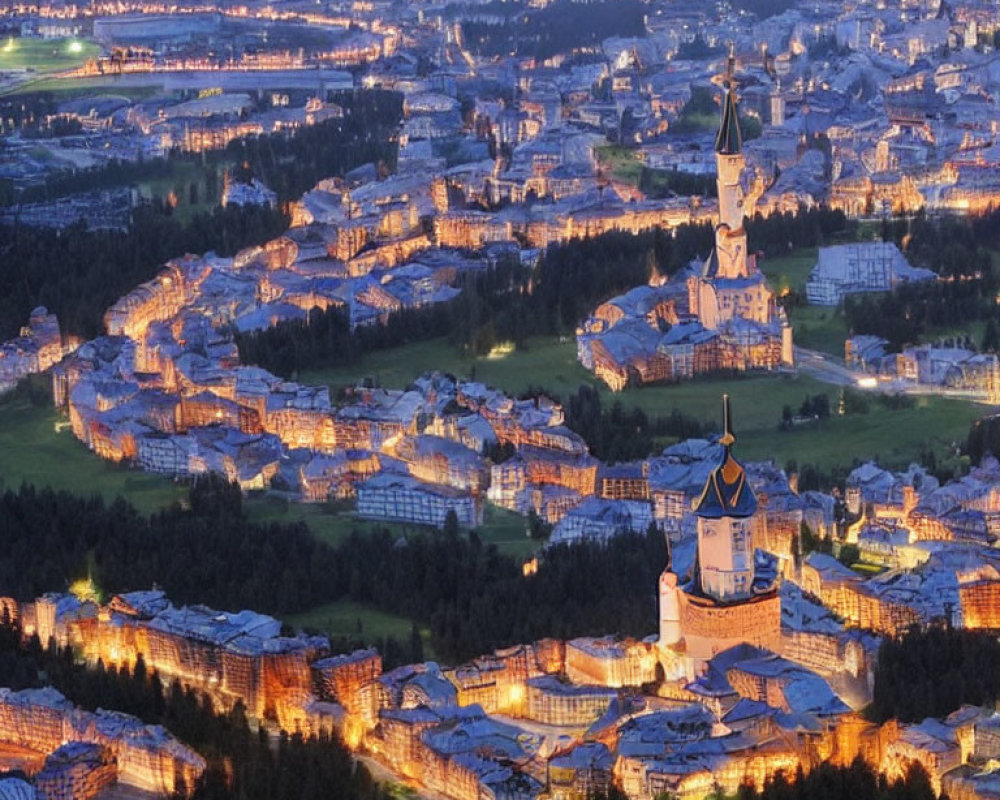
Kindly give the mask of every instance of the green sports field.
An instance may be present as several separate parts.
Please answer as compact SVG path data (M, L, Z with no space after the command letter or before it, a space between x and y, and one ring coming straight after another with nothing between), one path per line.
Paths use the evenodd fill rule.
M95 44L78 38L54 39L44 39L9 37L0 40L0 71L19 70L28 70L41 73L48 73L77 68L81 66L89 59L96 57L101 49Z

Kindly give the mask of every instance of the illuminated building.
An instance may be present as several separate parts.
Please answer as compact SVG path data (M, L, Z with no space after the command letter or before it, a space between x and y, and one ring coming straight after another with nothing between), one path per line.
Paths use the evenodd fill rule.
M1000 630L1000 571L995 566L988 564L978 569L958 574L958 590L962 616L962 624L964 628L973 629Z
M294 730L302 724L304 709L312 693L311 663L328 651L328 641L317 637L281 637L279 621L253 612L222 613L200 606L175 609L160 591L150 591L117 595L95 615L68 623L69 637L91 664L101 659L107 665L132 667L139 656L167 682L176 678L184 686L206 694L218 710L227 710L240 700L252 718L275 721L287 730Z
M0 742L50 756L39 777L42 795L58 800L84 800L116 778L120 783L157 794L171 796L177 791L189 796L205 769L205 761L195 752L182 744L160 726L146 726L137 718L117 712L102 710L92 713L79 709L53 688L30 689L17 692L0 688Z
M565 669L567 677L575 683L608 687L640 686L655 679L657 662L655 650L646 643L628 639L623 640L611 636L599 638L580 638L567 641Z
M117 777L117 765L108 748L101 745L81 742L70 742L61 746L47 757L42 771L34 775L34 783L40 797L44 800L90 800L115 782Z
M776 576L756 554L752 545L751 522L758 510L757 501L744 469L730 452L735 440L731 427L729 397L724 395L724 433L720 442L723 448L719 462L710 474L694 507L697 518L697 546L694 566L689 580L684 585L668 566L661 576L659 585L660 611L659 649L664 671L667 676L693 676L717 653L744 642L774 650L778 649L780 637L780 600L774 584Z
M19 337L0 344L0 394L15 386L19 380L28 375L46 370L56 364L69 350L64 346L57 319L54 314L49 314L45 307L39 306L32 311L27 325L21 328Z
M575 685L551 676L541 676L527 681L527 718L543 724L565 726L589 726L607 711L609 704L619 695L615 689L598 686Z
M578 360L616 392L629 385L688 379L699 373L721 370L774 370L794 364L792 331L785 314L749 252L744 220L754 193L742 190L745 163L730 60L725 78L720 125L715 142L718 203L718 216L715 223L715 247L707 260L696 267L698 273L662 286L639 287L600 306L577 330Z
M324 696L340 704L351 714L362 714L361 687L374 681L382 674L382 658L375 649L368 649L331 657L314 662L311 667Z

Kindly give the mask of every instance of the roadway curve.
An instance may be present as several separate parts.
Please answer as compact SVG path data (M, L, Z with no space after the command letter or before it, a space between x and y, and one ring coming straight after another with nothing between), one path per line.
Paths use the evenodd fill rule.
M932 396L947 397L982 403L987 403L983 396L967 390L954 389L930 384L916 384L908 381L888 380L880 380L873 386L861 386L858 381L867 374L846 367L843 360L829 354L796 346L794 350L796 368L800 373L829 384L837 386L850 386L858 390L888 394L896 394L903 393L918 396Z

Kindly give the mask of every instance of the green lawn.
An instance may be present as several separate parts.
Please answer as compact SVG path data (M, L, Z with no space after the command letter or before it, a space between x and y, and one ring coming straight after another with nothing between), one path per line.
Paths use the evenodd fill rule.
M130 73L123 75L101 75L69 76L41 73L4 91L5 95L18 95L30 92L46 91L66 95L92 93L96 91L141 98L164 91L165 80L162 73L150 73Z
M138 187L140 194L145 198L158 197L165 200L172 191L177 199L177 204L173 211L173 215L186 224L196 215L203 212L209 212L219 205L224 181L222 176L229 163L218 166L219 174L214 191L210 193L204 170L193 161L175 160L170 163L170 175L152 178L139 182ZM192 183L196 185L197 196L195 204L191 203L190 187Z
M940 461L953 454L953 444L964 440L971 422L989 412L985 406L945 398L921 398L914 409L890 411L873 400L869 414L838 417L783 433L777 430L785 404L797 411L806 395L826 393L835 409L840 390L807 376L758 375L738 377L706 377L684 383L634 388L613 394L576 362L574 341L539 338L528 341L528 349L497 360L466 357L443 339L419 343L370 354L362 366L305 372L300 378L304 383L327 383L335 389L371 376L384 386L401 389L424 371L439 369L467 378L474 373L476 379L515 394L530 386L545 386L564 399L582 383L597 386L606 408L615 402L643 408L650 416L668 414L674 409L719 426L721 394L731 394L741 456L748 459L774 458L781 465L790 460L826 467L850 464L856 459L880 458L883 464L904 466L926 449L933 449ZM831 309L805 309L814 326L806 326L804 343L842 355L843 338L837 339L836 328L844 324Z
M33 406L26 399L18 398L0 402L0 489L18 487L23 483L52 487L83 495L98 493L109 501L121 495L145 514L186 499L187 488L164 477L120 467L96 457L71 434L67 421L48 405ZM244 506L249 519L256 522L304 522L317 537L335 547L354 530L363 532L386 527L403 535L424 530L419 526L375 522L359 519L350 512L333 508L329 505L292 502L273 495L253 494L246 498ZM537 544L525 536L525 519L513 513L487 504L484 525L477 531L484 542L496 544L501 551L525 559L537 549Z
M777 295L781 295L787 290L803 291L810 273L817 261L818 248L808 248L796 252L791 255L773 259L762 258L758 265L760 269L767 277L771 287Z
M81 67L88 59L96 57L101 49L94 43L79 39L34 39L14 37L0 39L0 70L9 70L30 69L40 72L53 72Z
M46 486L83 495L100 493L108 502L121 495L145 514L186 499L187 488L164 477L116 466L93 455L69 430L68 421L47 404L35 407L21 394L0 399L0 489L19 487L23 483ZM300 503L269 494L247 495L244 506L248 519L257 522L304 522L317 537L335 547L354 530L363 532L386 527L402 535L426 530L420 526L375 522L360 519L350 512L324 504ZM518 558L527 558L537 549L537 543L526 537L525 518L487 503L483 525L477 530L483 541L496 544L500 551ZM35 381L41 387L44 378Z
M381 638L392 637L405 646L409 640L412 626L411 621L403 617L382 612L365 605L347 599L321 606L302 613L286 616L283 621L298 629L318 630L332 637L360 637L368 645ZM429 641L429 629L421 628L425 657L430 660L434 657Z
M596 154L601 167L608 172L615 180L634 185L638 184L643 165L634 149L618 145L607 145L596 148Z
M382 386L403 388L424 372L435 370L451 373L463 379L475 379L514 393L522 392L530 386L545 386L549 391L565 395L583 382L592 381L593 377L577 363L575 341L572 336L563 341L553 337L539 338L529 340L527 349L502 358L474 357L466 355L443 339L421 342L368 354L362 364L338 368L302 371L298 378L305 384L326 384L335 388L356 385L361 379L372 378Z
M836 416L787 431L759 429L742 432L737 429L739 452L749 459L773 457L780 466L793 459L800 464L811 463L823 469L839 466L848 466L856 459L863 461L877 458L883 465L899 468L919 459L922 452L933 451L939 464L954 458L956 450L965 440L971 423L988 412L987 407L953 399L921 397L913 409L890 411L873 400L869 413L840 417ZM837 396L832 387L828 392L833 402Z
M794 340L797 345L831 354L843 358L845 341L848 335L848 328L841 309L819 306L800 305L790 309L788 313L794 332ZM790 291L804 293L805 285L817 259L817 248L808 248L784 257L761 260L759 265L776 294L780 296Z
M699 379L684 383L632 388L614 394L577 362L575 340L537 337L529 340L526 351L517 351L501 359L467 357L443 340L432 340L370 354L360 366L303 372L299 378L306 384L328 384L335 390L369 377L386 387L403 388L424 372L438 369L465 378L472 378L517 395L530 386L543 386L564 400L583 383L597 387L606 406L618 401L627 406L638 406L651 415L666 414L675 408L705 421L714 421L719 416L721 393L730 392L744 425L755 427L778 422L784 403L800 403L804 394L827 390L826 385L805 377L781 377L773 375Z
M841 307L801 305L789 310L788 316L794 332L794 341L796 345L834 355L840 359L844 359L845 342L849 334L849 328Z
M42 487L46 485L84 495L98 493L109 501L120 495L125 497L140 510L147 513L186 497L187 490L164 477L118 467L95 456L73 436L65 421L50 405L33 406L26 400L19 398L0 402L0 484L7 488L16 488L26 482Z
M335 547L354 531L365 533L373 530L386 528L398 535L408 535L430 530L422 526L360 519L350 511L331 507L329 504L292 502L273 495L262 494L247 498L244 505L248 518L256 522L279 522L283 523L304 522L317 537ZM484 513L484 524L476 530L482 541L496 545L500 551L517 558L528 558L538 549L538 543L527 537L525 517L487 503Z
M256 494L245 499L244 508L249 519L261 523L278 522L284 524L304 522L316 537L336 547L354 530L366 532L376 527L392 527L382 523L378 524L359 519L349 512L335 509L325 503L301 503L273 495L265 494Z
M477 533L484 542L495 544L500 552L517 558L526 559L533 555L540 544L527 536L527 520L519 514L487 503L484 513L484 524L477 529Z

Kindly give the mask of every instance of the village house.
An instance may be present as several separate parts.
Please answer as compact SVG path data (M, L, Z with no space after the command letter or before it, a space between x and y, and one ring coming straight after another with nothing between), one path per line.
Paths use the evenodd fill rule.
M817 262L806 285L806 296L810 304L835 306L841 302L846 295L854 293L891 291L901 284L920 281L935 280L937 276L930 270L911 267L896 245L891 242L868 242L820 247Z
M0 344L0 394L12 389L20 380L28 375L48 370L61 360L72 348L72 344L64 345L57 318L54 314L49 314L45 307L39 306L32 311L26 326L22 327L19 336Z
M178 791L190 794L206 767L204 759L159 726L146 726L137 718L116 712L103 710L91 713L77 708L54 688L48 687L16 692L6 688L0 689L0 731L4 744L36 752L46 760L36 779L39 796L71 800L88 798L101 788L113 782L156 794L171 795Z
M470 529L482 524L482 505L480 501L468 494L445 485L425 483L408 475L381 472L357 486L357 515L366 518L380 520L406 522L443 528L449 513L454 512L459 525Z

